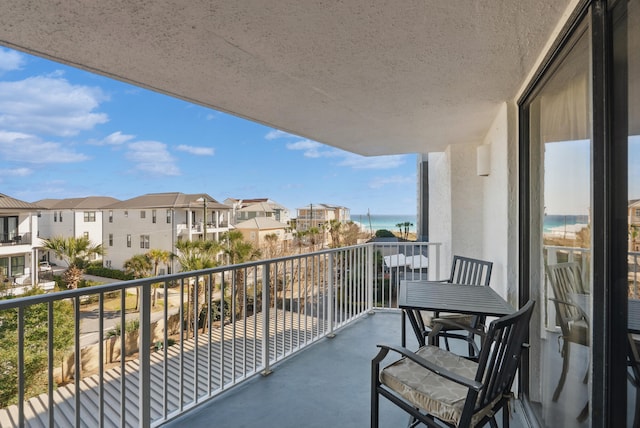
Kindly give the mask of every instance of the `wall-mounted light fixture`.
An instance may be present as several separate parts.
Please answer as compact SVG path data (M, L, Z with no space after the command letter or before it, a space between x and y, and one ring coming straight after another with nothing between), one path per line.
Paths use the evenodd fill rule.
M477 147L477 176L489 176L490 172L490 145L481 145Z

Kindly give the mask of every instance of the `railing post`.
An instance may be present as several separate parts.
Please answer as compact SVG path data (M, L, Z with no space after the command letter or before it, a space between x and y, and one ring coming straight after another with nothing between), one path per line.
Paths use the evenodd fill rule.
M329 255L328 265L327 286L328 287L327 294L327 307L328 337L334 337L334 304L334 257L336 253L332 252Z
M370 315L374 313L373 308L373 295L374 281L377 279L373 276L375 275L374 266L374 249L373 244L369 244L366 248L367 254L367 267L366 280L367 300L367 304Z
M150 408L151 404L150 393L151 382L150 377L150 358L151 336L150 332L151 328L150 318L151 306L151 283L145 283L141 288L140 323L139 368L140 366L139 379L139 427L149 427L151 423L150 418ZM126 333L124 324L121 329L123 335Z
M263 327L262 332L262 359L264 370L263 368L262 375L264 376L268 375L272 372L270 368L270 322L269 324L270 316L270 307L271 303L270 298L270 286L269 282L270 276L270 263L265 263L262 274L262 323Z

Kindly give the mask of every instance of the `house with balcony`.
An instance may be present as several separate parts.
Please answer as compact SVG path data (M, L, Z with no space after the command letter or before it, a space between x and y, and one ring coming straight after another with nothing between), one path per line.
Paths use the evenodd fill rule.
M221 234L229 230L231 207L219 202L207 194L186 194L177 192L147 194L111 204L104 207L103 238L102 242L105 249L104 266L116 269L123 269L124 262L135 255L145 253L152 249L160 249L175 253L175 243L181 240L219 240ZM168 273L176 271L178 267L173 260Z
M321 203L319 204L311 204L305 207L297 208L296 227L296 231L306 231L313 227L323 230L329 225L331 221L336 220L342 223L345 223L351 220L350 215L350 211L347 207L330 204Z
M429 278L438 279L456 253L493 261L492 288L517 308L534 299L536 304L529 331L529 345L519 371L514 403L529 427L633 427L637 389L628 379L630 302L639 299L638 282L629 278L634 252L629 252L629 201L639 199L637 150L640 136L640 2L636 0L560 0L436 3L420 1L380 4L359 0L332 3L306 2L300 7L278 0L259 8L247 1L210 3L196 0L187 5L161 1L150 7L129 0L116 5L98 1L75 9L45 2L6 2L0 5L0 43L245 118L363 156L417 154L417 234L439 249L439 258L429 253ZM258 271L250 271L222 285L232 287L246 284L245 277L265 287L261 296L278 299L271 312L256 310L217 341L197 335L180 344L179 375L151 379L176 348L157 353L152 367L145 348L140 355L133 400L123 400L115 413L142 426L210 421L281 426L291 407L308 411L304 421L317 426L366 426L368 374L341 372L348 395L336 400L338 389L308 388L308 377L318 380L323 376L281 364L278 369L293 374L281 388L268 389L272 375L226 395L226 380L271 373L271 361L317 339L316 332L349 336L353 320L396 315L385 326L397 326L402 315L376 309L393 309L393 284L376 284L377 264L356 262L345 275L359 290L340 289L333 275L318 275L336 271L336 258L321 251L305 260L293 274L290 267ZM550 266L569 262L581 266L584 340L560 352L558 343L567 343L553 309L555 294L547 275ZM546 237L545 220L547 216L588 217L588 224L559 245ZM355 342L330 342L329 349L339 343L365 367L376 351ZM214 363L227 360L209 355L232 344L231 359L249 370L225 371ZM377 260L365 245L339 260ZM267 421L265 410L247 404L263 400L279 410L276 421ZM191 388L182 373L190 373L218 374ZM370 323L365 335L393 341L383 328ZM243 326L258 326L253 314L274 329L260 329L262 340ZM304 350L305 363L321 354L319 346ZM98 406L97 417L104 416L103 400L82 398ZM180 403L167 398L176 387ZM399 426L406 418L390 420L387 426ZM309 206L308 226L316 221ZM292 393L292 384L307 386ZM294 318L277 311L296 311ZM149 317L140 315L144 330ZM313 326L310 335L299 327ZM337 358L331 364L343 367Z
M118 199L104 196L92 196L88 197L60 199L45 199L34 202L42 208L39 212L39 236L43 239L49 239L53 237L85 237L95 244L103 243L103 226L104 222L102 209L108 205L118 202ZM54 252L44 252L41 256L41 260L57 264L64 264L63 260L57 258ZM101 260L102 256L94 255L96 261Z
M38 214L41 210L41 206L14 198L0 193L0 297L8 294L19 295L29 288L41 283L47 289L52 288L52 284L44 278L40 278L39 266L38 262L41 254L41 242L38 236Z
M288 226L290 219L290 214L288 209L282 205L268 198L243 199L227 198L222 202L233 207L233 214L234 224L257 217L264 217L271 218Z

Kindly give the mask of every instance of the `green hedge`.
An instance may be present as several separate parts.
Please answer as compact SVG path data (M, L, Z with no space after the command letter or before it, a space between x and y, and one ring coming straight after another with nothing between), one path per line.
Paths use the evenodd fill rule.
M127 274L120 270L115 269L111 269L100 266L89 266L85 271L86 274L121 280L129 280L134 279L132 275Z

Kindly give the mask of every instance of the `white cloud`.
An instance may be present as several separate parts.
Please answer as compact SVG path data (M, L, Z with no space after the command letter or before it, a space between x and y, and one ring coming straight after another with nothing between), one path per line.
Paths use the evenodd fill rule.
M130 141L136 137L133 135L123 134L122 132L118 131L109 135L103 139L99 141L90 141L89 144L103 146L103 145L118 146Z
M283 138L300 138L294 135L283 131L277 130L273 130L271 131L265 135L265 139L269 140L273 140Z
M0 177L25 177L30 175L34 172L31 169L27 168L14 168L10 169L0 169Z
M0 127L11 130L31 133L46 134L60 136L73 136L84 130L92 129L96 125L108 122L108 114L95 112L101 102L108 98L99 88L70 84L66 79L48 76L37 76L18 81L8 81L0 82Z
M395 168L403 164L405 160L403 155L397 155L377 156L367 157L345 152L344 155L344 159L338 164L341 166L346 166L355 169L390 169Z
M388 185L415 185L415 177L407 176L403 176L395 175L397 176L382 177L378 177L374 179L369 183L369 187L373 189L378 189L384 187Z
M303 140L286 144L286 147L291 150L296 150L303 151L306 158L340 158L336 165L347 167L354 169L390 169L395 168L401 165L405 162L405 155L399 155L377 156L367 157L363 156L330 147L320 143L310 140Z
M176 147L176 150L186 152L194 155L205 156L213 156L215 152L214 148L208 147L199 147L184 145L180 145Z
M68 163L86 161L89 157L65 147L60 143L44 141L39 137L25 133L0 131L0 157L5 161L12 161L32 163L36 164L53 163Z
M21 69L26 61L25 60L25 56L19 52L8 49L0 48L0 73L8 71L17 70Z
M131 143L127 146L129 150L126 155L127 159L136 164L134 169L156 175L176 176L180 174L180 170L175 164L175 159L172 157L167 149L167 145L163 143L155 141L141 141Z

